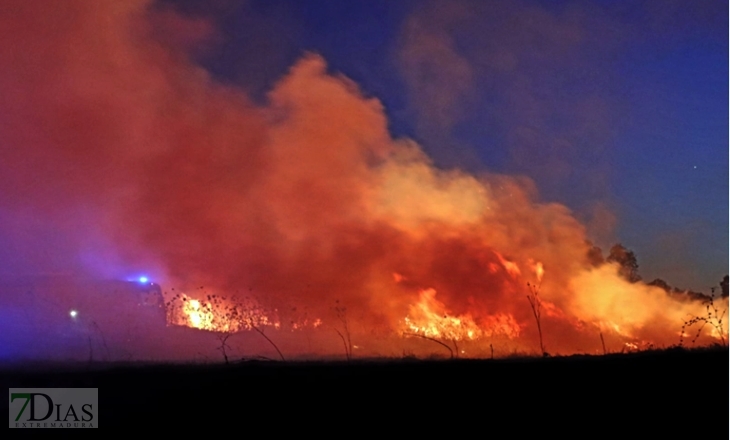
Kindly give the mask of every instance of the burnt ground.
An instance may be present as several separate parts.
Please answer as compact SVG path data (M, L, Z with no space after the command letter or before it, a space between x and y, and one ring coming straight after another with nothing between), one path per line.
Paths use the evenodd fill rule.
M683 432L697 437L728 436L729 416L728 396L730 367L727 347L689 350L678 349L602 356L582 356L478 360L426 361L412 359L384 360L360 360L349 362L292 362L252 361L231 365L39 365L6 369L0 373L1 387L98 387L101 428L121 427L132 430L151 424L174 430L202 427L215 431L228 426L246 426L271 432L293 429L302 432L316 428L348 436L358 432L358 426L377 426L389 420L419 429L439 429L454 433L466 428L486 433L498 428L519 436L524 430L579 432L592 437L606 429L625 429L636 434L638 427L655 436L660 431L678 435Z

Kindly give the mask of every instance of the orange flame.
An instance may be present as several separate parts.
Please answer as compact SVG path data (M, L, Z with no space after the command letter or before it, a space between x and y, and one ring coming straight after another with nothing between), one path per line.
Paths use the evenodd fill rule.
M472 340L498 335L504 335L510 338L517 338L520 333L520 327L512 315L506 314L499 314L484 318L482 326L478 325L472 317L468 314L457 316L451 316L443 303L435 299L436 291L432 289L426 289L419 292L419 301L415 304L410 306L408 316L404 317L403 328L404 333L412 333L428 337L455 341Z
M213 297L213 300L204 302L200 300L191 298L184 294L178 298L180 302L175 304L173 313L172 324L186 326L203 330L218 332L236 332L244 330L249 330L255 327L271 326L278 329L281 325L277 320L273 320L265 314L262 308L254 303L243 304L230 302L222 298Z

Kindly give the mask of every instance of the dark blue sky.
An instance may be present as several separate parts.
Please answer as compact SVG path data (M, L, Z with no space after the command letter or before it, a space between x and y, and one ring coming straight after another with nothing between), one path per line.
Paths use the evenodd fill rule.
M197 60L221 81L236 84L263 102L266 92L306 50L322 54L333 72L340 72L357 82L365 93L380 99L386 107L392 135L415 138L441 167L460 167L475 173L486 172L527 175L536 181L542 201L566 203L587 226L590 234L605 251L616 241L636 251L644 280L660 277L677 286L706 291L728 272L728 3L720 1L595 1L591 2L471 1L334 1L254 0L243 2L221 0L212 2L168 1L161 3L189 15L207 17L217 25L218 39L197 53Z

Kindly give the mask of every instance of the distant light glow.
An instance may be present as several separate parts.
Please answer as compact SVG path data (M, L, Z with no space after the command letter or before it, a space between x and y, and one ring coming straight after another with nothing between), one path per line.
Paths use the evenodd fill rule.
M76 318L78 314L79 313L75 310L71 310L69 314L71 318Z
M140 278L138 279L140 283L147 283L149 281L148 277L144 276L140 276L142 277L138 277Z

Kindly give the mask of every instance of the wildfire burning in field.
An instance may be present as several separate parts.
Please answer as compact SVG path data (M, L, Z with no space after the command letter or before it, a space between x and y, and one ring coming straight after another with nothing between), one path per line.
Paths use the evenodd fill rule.
M529 352L530 341L525 344L524 330L546 321L569 336L571 341L594 338L598 335L605 351L604 336L612 338L615 351L627 352L656 347L664 341L669 344L678 336L687 339L693 336L683 331L674 332L665 324L672 315L682 324L698 317L709 317L696 321L705 324L695 333L722 344L726 342L727 326L714 303L714 319L709 305L694 301L678 302L646 285L630 283L616 278L614 273L602 268L615 283L613 289L645 290L637 292L642 301L633 300L626 309L619 304L612 304L617 313L599 312L594 319L583 319L555 304L540 298L538 294L545 271L543 264L528 258L525 270L495 252L496 263L485 264L486 273L495 274L502 271L514 282L521 283L523 272L532 272L535 284L526 283L528 290L515 289L514 294L530 292L517 315L507 312L509 303L495 304L493 313L489 313L473 301L460 313L455 313L437 297L439 293L433 288L420 289L404 307L405 315L390 328L391 338L407 339L412 336L452 345L458 350L457 342L492 345L496 340L513 351L520 348ZM186 295L178 295L170 304L177 304L169 318L173 324L220 333L233 333L267 327L282 330L280 320L271 318L272 313L251 301L242 302L208 295L208 301L192 299ZM320 328L324 320L317 318L289 322L289 331ZM409 284L408 278L397 272L392 274L394 285ZM533 319L526 319L531 297L534 302ZM601 300L597 298L598 302L590 303L590 307L600 310ZM646 319L637 324L635 316L642 316ZM645 308L644 312L636 311L637 306ZM728 305L719 304L726 310ZM341 321L344 315L337 315Z
M410 308L410 313L404 320L405 328L416 334L427 336L434 338L450 340L474 340L482 336L482 331L469 315L456 317L449 316L445 311L445 306L435 299L436 290L431 289L420 291L420 298L419 302Z
M242 302L209 295L207 301L195 299L183 294L175 297L168 305L168 319L170 323L213 332L234 333L259 328L270 327L277 330L281 328L281 322L275 317L277 310L268 311L255 302L248 300ZM316 328L321 325L321 319L310 320L305 319L297 322L291 320L290 325L292 330L296 330L309 327Z
M269 328L272 334L319 332L323 344L312 350L322 354L337 353L354 344L374 355L400 354L406 343L425 351L434 349L428 342L410 335L498 348L505 354L515 351L536 352L542 343L552 353L599 352L603 340L613 352L648 340L656 346L677 344L683 324L693 317L708 316L704 303L674 299L660 288L622 278L617 264L590 262L587 230L564 205L540 202L532 182L523 176L479 175L437 168L416 142L391 136L383 103L364 94L351 79L330 72L323 57L306 53L272 88L264 104L256 104L241 90L218 83L191 61L175 38L161 39L161 30L206 30L206 24L168 13L159 15L144 1L42 3L12 0L0 15L0 67L0 86L3 144L0 154L0 185L0 203L26 215L48 219L79 242L79 254L95 248L109 261L159 268L161 284L168 286L204 285L229 296L224 299L195 294L167 297L170 323L221 333ZM728 328L725 320L704 330L701 342L717 341ZM291 339L283 350L304 349L303 337ZM722 310L727 308L727 298L714 302ZM57 182L52 189L37 182Z
M201 301L193 299L184 299L184 305L182 309L183 319L180 324L199 329L218 332L236 332L250 329L255 325L269 325L268 317L257 314L253 311L249 314L239 316L237 312L226 307L221 310L213 307L211 303L205 303L201 304Z
M520 333L520 326L510 314L501 314L483 318L481 327L468 314L455 317L449 316L444 305L435 299L436 292L431 288L420 292L421 299L415 305L411 306L409 315L404 318L404 333L410 332L417 335L421 335L433 338L453 341L468 340L474 341L482 338L503 335L511 339L518 337Z

